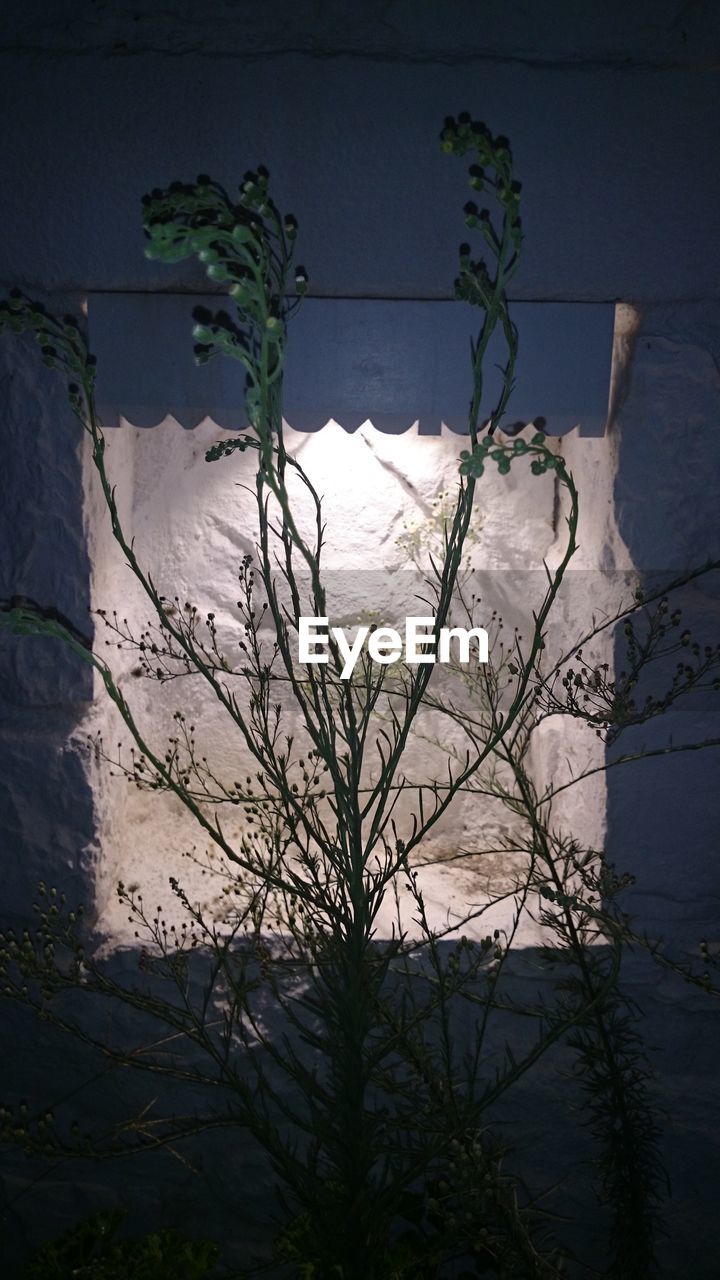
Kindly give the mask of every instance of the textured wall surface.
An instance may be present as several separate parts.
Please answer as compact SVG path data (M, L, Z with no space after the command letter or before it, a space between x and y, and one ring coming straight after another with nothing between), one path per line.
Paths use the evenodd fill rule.
M324 560L330 625L352 629L360 622L403 628L406 615L427 612L429 556L442 554L442 520L450 506L458 464L459 440L448 430L438 439L383 436L367 424L351 437L332 422L310 437L288 430L288 447L324 498L326 529ZM219 435L212 421L184 433L171 418L160 427L140 431L127 424L109 434L107 461L140 562L165 596L191 600L202 617L213 611L220 646L237 672L246 661L238 650L237 567L243 555L254 551L257 529L253 456L249 453L209 466L203 452ZM491 628L492 610L500 612L508 640L515 625L527 637L547 586L542 561L558 558L564 545L565 526L554 520L554 481L519 468L507 478L488 474L479 488L463 591L483 597L474 622L490 628L494 660L504 637ZM98 796L104 831L98 881L100 928L115 938L132 942L132 930L114 892L117 879L136 882L168 912L167 875L177 874L193 894L208 898L202 882L179 857L198 837L176 797L140 792L116 778L102 784ZM586 440L574 434L557 443L571 459L577 482L595 493L578 533L581 548L559 609L553 644L565 648L596 609L614 605L624 568L632 568L615 533L611 503L615 453L611 440ZM430 917L439 928L451 913L505 885L518 860L502 852L458 867L450 861L462 849L500 848L517 842L518 826L500 803L461 796L423 844L422 857L440 861L424 878ZM139 725L157 747L177 731L172 716L180 708L197 727L198 752L229 785L257 768L230 719L201 680L158 683L136 678L138 654L110 654ZM149 613L146 597L126 569L100 510L93 522L93 606L118 611L138 639ZM419 720L403 759L409 778L443 777L445 766L434 740L464 756L465 735L443 717L429 712ZM603 749L592 734L569 723L554 751L551 721L537 736L536 752L556 775L567 773L564 757L600 764ZM593 847L604 837L604 798L596 779L565 805L564 821ZM113 745L122 727L113 709L99 701L82 727ZM445 673L436 667L430 691L439 698L445 688L469 711L477 694L442 681ZM234 843L249 829L241 812L229 810L222 827ZM312 540L314 511L296 490L300 531ZM506 905L475 923L475 932L510 923ZM302 741L304 732L296 707L285 710L282 729ZM409 832L410 799L395 810L399 832ZM526 945L538 939L538 928L526 919L521 936ZM380 926L390 931L389 901Z
M676 0L579 6L571 3L342 3L158 5L30 1L4 15L0 44L0 116L3 120L0 283L44 290L61 311L87 292L207 291L206 279L190 267L164 269L143 259L138 198L156 185L208 170L230 186L261 161L271 168L278 204L299 216L303 257L318 297L450 298L466 190L463 167L440 155L437 138L444 114L466 108L511 139L525 195L526 258L515 287L518 299L633 303L637 320L620 338L611 433L605 441L566 440L573 467L587 484L583 570L676 572L719 552L718 495L720 488L720 261L717 235L720 26L717 4ZM0 676L0 829L3 915L23 916L39 876L76 890L97 883L99 915L117 931L112 878L133 864L124 816L148 817L141 797L93 791L71 739L103 718L85 676L42 641L4 643ZM25 594L59 607L83 630L89 603L112 602L121 587L77 437L54 380L22 346L0 350L0 595ZM638 879L629 902L640 927L683 952L703 937L718 942L718 754L692 752L609 770L605 798L609 855ZM663 1253L666 1277L716 1280L720 1248L714 1191L718 1170L717 1019L709 1005L670 976L638 963L631 974L658 1077L656 1095L665 1108L665 1156L673 1186ZM209 1144L193 1156L198 1175L167 1156L126 1170L36 1166L40 1181L27 1192L27 1165L9 1160L1 1177L5 1206L1 1242L10 1266L32 1239L106 1202L211 1231L236 1210L231 1187L245 1180L247 1222L267 1198L267 1181L239 1142L230 1171ZM123 513L166 570L199 565L198 538L214 574L243 543L218 502L211 520L192 515L201 478L198 443L213 433L209 423L177 439L167 423L139 439L130 427L112 434ZM452 467L442 439L421 441L411 432L397 440L354 437L344 445L363 450L388 548L413 510L408 479L426 503ZM2 1093L43 1103L93 1077L96 1066L18 1017L7 1021ZM536 1132L528 1165L537 1186L561 1176L583 1203L579 1131L546 1143L556 1077L538 1076L509 1121ZM553 507L539 488L531 512L519 491L509 507L492 495L481 546L499 558L512 546L523 561L552 546ZM716 706L698 698L626 744L657 749L718 733ZM102 1118L135 1098L128 1081L110 1073L78 1094L78 1113ZM708 642L718 642L718 584L704 578L683 596L685 617ZM560 769L567 745L551 726L533 767L540 779ZM355 503L354 528L369 540L379 523L369 504ZM138 958L127 948L114 956L118 973L130 973ZM146 844L175 836L160 822ZM184 496L184 513L170 508L169 492ZM596 815L604 796L596 790L586 808Z
M79 759L67 749L68 739L92 700L92 678L47 638L15 638L0 634L0 751L0 827L5 855L14 867L3 893L5 910L24 912L39 880L53 869L77 891L93 827L91 792ZM0 467L0 599L21 594L57 607L87 634L90 628L90 567L82 520L83 489L81 443L61 386L45 381L36 346L18 341L0 347L0 416L2 436L2 463Z

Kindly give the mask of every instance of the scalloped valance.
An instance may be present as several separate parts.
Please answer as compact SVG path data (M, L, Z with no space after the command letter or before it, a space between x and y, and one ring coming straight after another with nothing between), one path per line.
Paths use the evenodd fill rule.
M438 435L442 423L464 435L471 392L470 341L476 334L481 314L459 301L308 298L291 322L284 378L284 419L298 431L316 431L332 419L352 433L368 418L379 431L400 435L419 420L419 434ZM98 358L98 405L106 426L118 425L121 417L139 427L152 427L169 415L190 430L208 416L221 428L237 431L247 425L244 409L244 369L221 356L198 368L193 359L192 312L198 304L217 311L225 298L190 294L99 293L88 296L90 346ZM602 435L607 421L614 318L614 304L521 302L510 309L520 335L516 382L505 424L545 419L547 433L559 436L579 425L581 435ZM489 415L500 385L499 365L506 358L501 338L495 334L486 360L484 404Z

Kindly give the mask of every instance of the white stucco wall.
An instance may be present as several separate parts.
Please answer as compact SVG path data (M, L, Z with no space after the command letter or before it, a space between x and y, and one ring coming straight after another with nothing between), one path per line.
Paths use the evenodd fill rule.
M439 438L382 435L368 423L352 436L333 423L308 436L287 429L287 444L323 499L326 536L323 558L330 624L351 628L361 621L403 627L406 615L429 612L417 600L429 591L411 557L408 534L422 569L441 552L441 506L448 507L456 486L460 440L448 430ZM256 557L257 519L252 451L209 467L203 453L219 434L211 421L184 433L171 418L159 427L141 431L128 424L108 433L107 466L120 501L126 537L133 538L140 561L164 596L191 600L202 616L214 612L220 646L234 669L240 670L237 567L244 553ZM542 562L553 563L564 543L564 525L556 520L553 478L536 478L521 464L506 478L490 472L479 485L464 592L479 591L484 599L475 621L490 628L493 650L517 628L527 637L547 586ZM207 881L181 857L201 836L176 797L143 792L123 778L95 770L102 853L97 872L98 927L112 939L132 941L133 929L115 895L116 880L140 883L147 898L167 903L167 876L176 874L191 893L207 901ZM461 793L418 852L419 861L433 864L421 875L432 921L439 926L487 898L489 888L509 888L525 860L501 851L503 843L521 835L521 826L500 803ZM632 567L617 537L611 500L616 449L613 438L583 440L575 432L555 445L570 460L579 488L590 490L579 533L581 548L551 626L552 653L569 646L597 610L615 604L619 577L601 574L610 557L616 569ZM148 741L162 756L178 709L196 726L198 750L227 783L257 769L239 733L200 678L159 684L137 677L137 652L114 652L115 634L100 627L100 637L109 636L111 665L124 673L121 686ZM110 529L91 461L85 468L91 536L93 608L116 609L135 638L140 636L149 613L146 597L125 566ZM560 781L566 757L600 765L604 747L582 726L550 720L537 735L533 750L539 782ZM464 758L465 736L440 714L427 712L418 722L403 760L403 773L413 780L445 777L444 754L427 741L436 738ZM592 847L601 846L605 828L603 779L599 777L563 797L557 813ZM101 735L110 753L126 730L98 691L98 700L78 732ZM513 906L507 902L477 921L473 931L483 935L492 927L510 928ZM249 829L242 809L230 809L222 818L226 836L235 846ZM411 793L394 811L400 835L409 835L414 798ZM301 532L312 540L314 514L295 485ZM296 707L285 704L282 729L300 741L304 736ZM499 851L458 865L454 860L462 849ZM537 926L526 916L518 942L538 941ZM503 636L491 629L491 615L496 609L503 619ZM456 692L471 712L476 694ZM390 900L379 926L390 929ZM612 663L612 636L606 635L604 649ZM436 669L434 689L445 673Z

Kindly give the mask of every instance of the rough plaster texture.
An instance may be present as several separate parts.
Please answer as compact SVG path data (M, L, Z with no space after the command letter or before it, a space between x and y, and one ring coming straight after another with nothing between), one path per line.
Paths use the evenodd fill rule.
M717 209L718 5L667 2L635 5L428 5L421 20L403 4L254 6L190 5L26 4L5 15L2 42L3 187L0 280L59 290L207 289L201 275L161 271L140 259L138 198L147 188L209 168L231 185L247 166L265 160L273 171L278 202L298 214L314 291L331 296L447 297L455 270L465 178L434 151L442 115L466 107L512 138L526 193L527 256L517 297L634 301L640 324L623 338L625 358L615 393L615 518L630 561L650 571L676 570L718 551L720 313L718 309ZM0 727L4 913L26 914L30 888L40 874L72 888L91 879L102 818L69 739L88 710L89 689L59 656L33 641L33 652L4 649L2 723ZM77 441L52 381L17 347L2 352L1 595L20 591L57 604L82 627L90 594ZM607 847L619 866L639 876L631 901L641 926L682 948L702 936L717 940L717 756L709 752L610 770L607 788ZM639 961L627 977L640 1006L665 1114L665 1153L674 1193L664 1217L670 1235L662 1253L666 1277L715 1280L720 1249L714 1191L718 1164L717 1021L704 999ZM10 1209L1 1249L8 1268L37 1236L105 1203L129 1203L137 1213L211 1231L237 1215L236 1186L243 1186L246 1237L268 1198L268 1182L239 1139L231 1157L208 1144L193 1156L199 1175L167 1157L118 1169L37 1167L42 1180ZM82 1082L76 1105L81 1118L117 1114L128 1102L129 1081L105 1076L92 1093L93 1064L17 1017L4 1026L3 1093L41 1104ZM517 1098L509 1133L530 1136L526 1166L538 1186L563 1177L583 1209L580 1129L551 1119L557 1096L556 1062ZM133 463L132 432L116 433L127 518L153 504ZM685 598L686 615L717 641L718 591L706 580ZM675 743L718 729L714 706L696 701L672 722ZM607 459L584 454L595 528L605 527ZM6 1203L27 1185L27 1165L8 1163L2 1181ZM555 737L533 763L539 777L559 767L563 745ZM92 590L110 599L118 582L102 577L103 551ZM137 958L125 948L113 957L119 975L133 972ZM666 745L668 724L637 736L646 745ZM232 538L215 527L213 553L221 561ZM541 545L548 546L548 512L537 514ZM98 864L109 894L112 869L103 854Z
M650 582L719 554L720 459L715 428L720 408L718 306L698 304L645 308L635 332L617 419L620 440L615 500L619 528L634 562L649 572ZM705 937L713 948L718 943L720 791L717 749L624 766L607 773L608 848L622 868L638 877L626 907L651 938L668 940L679 950ZM717 1018L704 1002L668 975L634 965L627 976L645 1016L645 1030L658 1076L657 1096L667 1115L662 1146L675 1194L669 1205L671 1238L666 1256L667 1274L713 1276L720 1251L704 1190L709 1171L717 1167L719 1131L716 1088ZM623 750L654 749L718 736L718 710L712 694L689 699L670 715L628 735ZM699 580L680 595L684 621L702 642L717 643L720 624L718 573ZM624 645L617 640L616 667L625 665Z
M77 756L68 749L68 740L92 698L92 679L50 641L39 638L21 640L0 634L0 751L4 763L0 773L0 829L14 871L4 887L4 909L23 915L39 879L55 873L78 890L85 849L93 831L93 803L85 772ZM89 628L90 567L82 520L81 442L60 387L44 381L42 397L35 394L42 368L35 345L19 342L0 348L0 417L3 441L0 480L0 599L23 594L49 606L54 602L78 627Z
M718 513L720 465L715 427L720 409L718 308L706 305L649 308L644 312L636 336L625 399L618 415L620 446L615 498L619 528L635 563L647 572L650 582L662 577L661 570L678 573L718 555L720 536ZM717 833L720 823L717 753L709 752L676 757L668 768L653 770L648 762L635 766L631 777L620 779L608 773L610 840L621 848L629 870L638 873L637 901L640 913L659 933L682 934L678 921L696 938L718 939ZM666 723L658 721L634 732L626 747L635 749L689 741L718 735L718 709L712 697L698 695L673 709ZM716 643L720 625L720 575L716 572L688 585L678 599L684 622L703 643ZM693 797L692 812L688 813L683 798ZM621 645L616 660L622 665Z
M457 473L459 442L448 430L439 439L379 435L369 424L350 437L333 422L310 437L288 430L288 445L323 498L327 531L324 557L330 624L351 628L360 621L403 627L406 615L429 610L418 602L429 591L411 556L426 570L430 554L440 554L443 513L451 506ZM215 613L219 645L238 672L245 661L238 649L237 566L244 553L255 554L257 527L252 453L209 467L203 452L218 436L213 422L183 433L171 419L158 428L140 431L127 424L109 435L108 468L127 515L126 536L134 538L137 555L162 594L192 601L202 614ZM513 626L529 634L532 608L539 609L546 585L542 562L556 559L563 542L563 522L554 522L554 481L517 467L507 480L488 474L479 488L465 592L478 591L483 599L475 621L490 628L493 609L502 616L504 634L511 641ZM102 786L103 857L98 878L99 928L117 938L132 939L124 910L114 898L116 880L141 883L147 896L167 904L167 875L175 873L194 894L208 895L201 881L179 858L199 837L176 799L140 791L117 778ZM501 804L461 796L422 846L421 857L439 864L425 874L429 915L439 927L466 902L482 902L489 886L508 887L519 861L500 851L518 840L516 825ZM558 609L553 644L566 646L595 608L611 607L619 574L601 575L601 567L631 568L615 533L611 503L614 451L611 439L587 440L570 435L556 446L571 455L580 485L586 474L596 500L578 535L584 548ZM154 749L164 751L166 738L175 732L172 715L179 708L197 725L198 755L207 754L214 770L227 784L257 769L238 734L202 680L158 683L136 678L137 653L117 654L125 693ZM147 601L128 573L99 513L93 515L93 594L95 608L116 608L137 638L148 616ZM444 775L443 751L430 745L434 739L464 756L463 733L438 713L425 714L403 760L406 777L426 781ZM554 750L558 729L551 720L538 737L538 755L557 775L567 754L600 764L602 747L584 731L565 726ZM565 819L596 848L603 836L603 787L585 783L581 799L565 805ZM100 701L82 727L113 744L122 726ZM229 809L222 827L233 842L250 829L241 811ZM484 934L490 926L509 927L511 914L507 905L478 920L474 931ZM437 666L431 690L447 688L469 710L476 694L464 695ZM409 800L394 811L400 836L409 834L412 807ZM282 730L303 739L296 708L287 708ZM451 861L461 850L499 850L458 867ZM311 539L313 511L300 498L300 529ZM536 928L526 920L522 936L526 944L537 938ZM501 645L504 636L490 632L493 651ZM390 928L386 910L380 927Z

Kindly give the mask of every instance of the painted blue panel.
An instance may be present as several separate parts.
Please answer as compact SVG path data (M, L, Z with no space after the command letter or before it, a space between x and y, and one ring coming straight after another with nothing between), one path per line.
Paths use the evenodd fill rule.
M443 421L456 432L465 434L472 387L470 341L476 337L480 314L467 304L439 301L307 299L290 324L284 385L284 416L291 426L304 431L318 430L332 417L351 433L369 418L377 429L393 434L403 432L419 420L421 434L437 434ZM199 368L194 365L191 315L197 303L216 309L222 302L216 297L159 294L93 295L89 301L90 341L99 362L98 401L105 422L114 426L120 414L138 426L153 426L169 413L188 429L208 415L221 427L236 430L248 424L244 411L244 369L221 356ZM583 434L602 435L607 417L614 315L613 304L551 303L516 303L511 310L521 338L515 385L505 424L545 419L547 433L561 435L579 424ZM487 355L482 413L488 417L499 394L506 354L500 334L495 334Z

